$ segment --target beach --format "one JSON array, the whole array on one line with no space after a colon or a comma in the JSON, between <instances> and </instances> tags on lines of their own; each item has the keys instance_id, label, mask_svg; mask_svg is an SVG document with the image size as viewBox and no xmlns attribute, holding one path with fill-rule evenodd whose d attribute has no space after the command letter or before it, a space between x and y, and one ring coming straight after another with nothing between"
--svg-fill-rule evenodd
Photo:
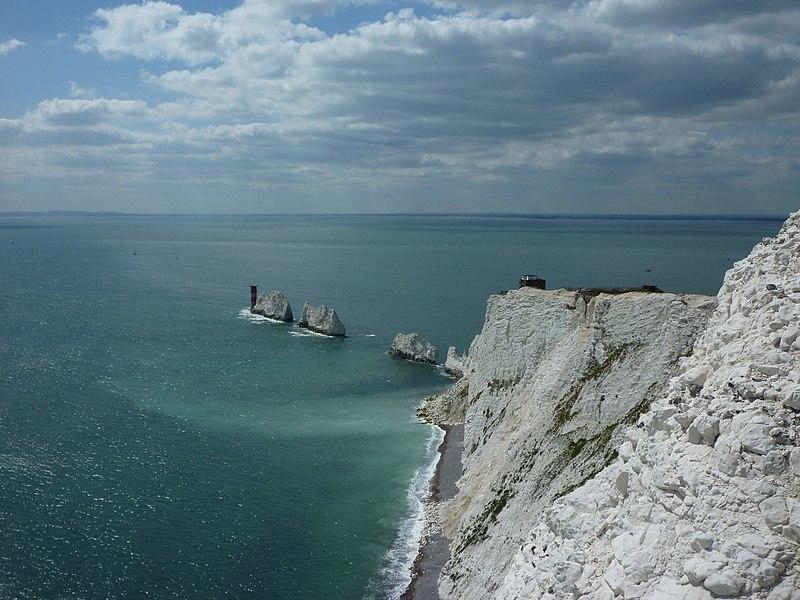
<instances>
[{"instance_id":1,"label":"beach","mask_svg":"<svg viewBox=\"0 0 800 600\"><path fill-rule=\"evenodd\" d=\"M420 549L412 568L412 580L399 600L438 600L438 577L450 557L449 542L441 532L436 524L429 522L421 542ZM456 484L462 473L462 465L461 458L463 446L464 428L463 424L452 425L437 424L446 433L438 449L439 458L435 472L430 483L430 494L425 507L453 498L457 490Z\"/></svg>"}]
</instances>

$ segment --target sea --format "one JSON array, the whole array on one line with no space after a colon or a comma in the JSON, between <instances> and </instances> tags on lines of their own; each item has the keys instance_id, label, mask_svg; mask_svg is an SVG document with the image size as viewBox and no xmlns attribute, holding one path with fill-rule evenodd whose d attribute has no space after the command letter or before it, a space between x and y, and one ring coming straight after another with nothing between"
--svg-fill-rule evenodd
<instances>
[{"instance_id":1,"label":"sea","mask_svg":"<svg viewBox=\"0 0 800 600\"><path fill-rule=\"evenodd\" d=\"M419 423L414 411L425 397L446 389L450 382L438 369L391 359L385 354L396 332L418 332L438 346L442 362L450 344L463 353L482 325L488 295L516 287L521 274L540 275L550 287L657 285L666 291L716 293L727 268L780 226L780 220L598 218L511 216L179 216L48 214L0 216L0 599L159 599L372 600L396 598L406 585L421 526L420 511L440 437L438 429ZM249 285L284 291L298 316L305 301L334 307L347 327L347 339L325 338L249 315Z\"/></svg>"}]
</instances>

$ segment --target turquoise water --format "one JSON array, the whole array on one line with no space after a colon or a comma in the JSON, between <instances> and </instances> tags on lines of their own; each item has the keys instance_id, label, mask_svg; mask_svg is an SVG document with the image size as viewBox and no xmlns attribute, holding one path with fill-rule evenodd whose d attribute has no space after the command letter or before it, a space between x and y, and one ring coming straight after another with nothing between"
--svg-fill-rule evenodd
<instances>
[{"instance_id":1,"label":"turquoise water","mask_svg":"<svg viewBox=\"0 0 800 600\"><path fill-rule=\"evenodd\" d=\"M425 395L444 388L448 381L433 369L389 359L384 353L396 331L420 331L444 350L451 343L463 350L481 326L487 295L513 286L521 273L539 273L552 286L659 284L663 289L715 293L728 266L780 226L778 222L579 220L442 217L0 217L0 598L185 598L336 599L385 598L399 581L403 530L410 525L409 485L428 458L431 430L416 423L413 411ZM343 341L301 335L292 327L243 318L251 282L285 291L298 315L304 299L336 307L351 336Z\"/></svg>"}]
</instances>

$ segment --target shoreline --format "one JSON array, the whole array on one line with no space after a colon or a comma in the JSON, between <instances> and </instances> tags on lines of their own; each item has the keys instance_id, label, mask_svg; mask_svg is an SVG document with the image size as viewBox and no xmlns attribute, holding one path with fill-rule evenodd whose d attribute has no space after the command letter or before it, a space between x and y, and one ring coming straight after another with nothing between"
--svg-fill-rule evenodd
<instances>
[{"instance_id":1,"label":"shoreline","mask_svg":"<svg viewBox=\"0 0 800 600\"><path fill-rule=\"evenodd\" d=\"M452 498L457 492L456 482L460 479L463 469L461 461L464 430L464 424L448 425L437 422L436 426L444 431L444 436L437 450L439 457L434 473L429 483L429 495L425 501L426 525L421 537L419 549L412 566L411 581L398 600L439 600L438 589L438 579L443 567L450 557L449 542L430 517L429 510L432 505Z\"/></svg>"}]
</instances>

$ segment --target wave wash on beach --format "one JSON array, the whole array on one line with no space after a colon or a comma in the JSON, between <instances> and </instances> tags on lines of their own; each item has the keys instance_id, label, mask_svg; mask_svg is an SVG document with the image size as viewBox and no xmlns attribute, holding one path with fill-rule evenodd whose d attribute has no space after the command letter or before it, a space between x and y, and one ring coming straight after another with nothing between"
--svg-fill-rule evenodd
<instances>
[{"instance_id":1,"label":"wave wash on beach","mask_svg":"<svg viewBox=\"0 0 800 600\"><path fill-rule=\"evenodd\" d=\"M425 463L416 470L407 491L407 512L398 529L396 539L387 553L384 566L380 569L380 581L371 587L365 597L374 600L386 600L399 598L411 582L413 566L421 545L428 522L426 516L426 504L431 496L431 484L435 476L441 457L439 449L445 437L445 430L435 425L429 425L430 433L426 443Z\"/></svg>"}]
</instances>

